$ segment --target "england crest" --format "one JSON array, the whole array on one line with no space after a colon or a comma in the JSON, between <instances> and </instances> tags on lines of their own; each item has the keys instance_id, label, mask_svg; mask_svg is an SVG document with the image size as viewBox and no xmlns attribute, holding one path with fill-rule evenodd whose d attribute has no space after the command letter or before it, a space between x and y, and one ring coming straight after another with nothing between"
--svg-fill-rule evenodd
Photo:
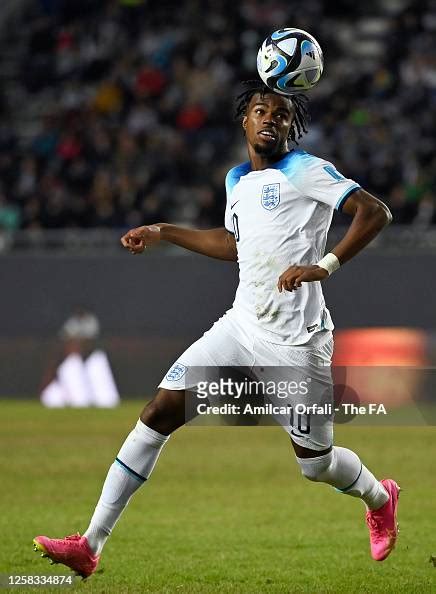
<instances>
[{"instance_id":1,"label":"england crest","mask_svg":"<svg viewBox=\"0 0 436 594\"><path fill-rule=\"evenodd\" d=\"M263 207L267 210L273 210L279 205L280 201L280 183L274 183L272 184L268 184L263 186L262 190L261 203Z\"/></svg>"},{"instance_id":2,"label":"england crest","mask_svg":"<svg viewBox=\"0 0 436 594\"><path fill-rule=\"evenodd\" d=\"M171 382L180 380L185 374L187 370L187 367L182 364L178 363L177 363L173 365L173 366L168 372L166 375L166 379Z\"/></svg>"}]
</instances>

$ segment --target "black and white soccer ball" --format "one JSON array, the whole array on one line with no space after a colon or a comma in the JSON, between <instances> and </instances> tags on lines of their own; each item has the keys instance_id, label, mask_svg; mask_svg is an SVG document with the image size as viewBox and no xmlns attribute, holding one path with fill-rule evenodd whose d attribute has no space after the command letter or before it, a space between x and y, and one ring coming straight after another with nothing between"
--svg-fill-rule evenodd
<instances>
[{"instance_id":1,"label":"black and white soccer ball","mask_svg":"<svg viewBox=\"0 0 436 594\"><path fill-rule=\"evenodd\" d=\"M316 39L304 30L293 28L284 28L276 31L266 38L259 50L257 58L257 69L262 80L270 89L279 94L288 95L302 91L307 91L317 84L323 72L323 54L320 46Z\"/></svg>"}]
</instances>

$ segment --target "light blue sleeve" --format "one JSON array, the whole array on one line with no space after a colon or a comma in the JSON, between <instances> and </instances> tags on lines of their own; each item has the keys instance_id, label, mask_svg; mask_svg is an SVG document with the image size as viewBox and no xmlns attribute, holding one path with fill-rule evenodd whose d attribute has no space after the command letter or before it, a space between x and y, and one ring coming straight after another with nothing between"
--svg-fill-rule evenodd
<instances>
[{"instance_id":1,"label":"light blue sleeve","mask_svg":"<svg viewBox=\"0 0 436 594\"><path fill-rule=\"evenodd\" d=\"M235 181L234 168L227 173L225 181L226 191L226 206L224 220L224 225L227 231L233 234L234 233L232 224L231 215L230 204L231 194L233 189L237 182Z\"/></svg>"},{"instance_id":2,"label":"light blue sleeve","mask_svg":"<svg viewBox=\"0 0 436 594\"><path fill-rule=\"evenodd\" d=\"M231 211L230 206L231 197L234 189L237 184L242 176L249 172L251 167L249 162L247 162L230 169L226 176L225 182L226 190L226 197L227 195L225 214L224 223L225 227L230 233L234 234L233 227Z\"/></svg>"},{"instance_id":3,"label":"light blue sleeve","mask_svg":"<svg viewBox=\"0 0 436 594\"><path fill-rule=\"evenodd\" d=\"M345 177L336 170L335 166L331 163L302 151L296 151L294 156L288 161L282 171L287 177L290 183L304 196L328 205L330 207L340 211L347 198L355 191L361 189L361 186L353 180Z\"/></svg>"}]
</instances>

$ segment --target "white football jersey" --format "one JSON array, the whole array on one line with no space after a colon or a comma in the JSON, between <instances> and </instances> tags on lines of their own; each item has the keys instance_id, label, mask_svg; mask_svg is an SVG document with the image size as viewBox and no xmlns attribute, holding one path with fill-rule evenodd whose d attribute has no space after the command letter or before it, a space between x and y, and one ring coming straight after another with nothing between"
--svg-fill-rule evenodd
<instances>
[{"instance_id":1,"label":"white football jersey","mask_svg":"<svg viewBox=\"0 0 436 594\"><path fill-rule=\"evenodd\" d=\"M328 162L300 150L292 150L281 160L264 170L252 171L249 161L231 169L226 176L227 203L225 214L225 228L235 236L238 255L240 281L232 308L225 315L235 316L248 332L273 343L295 345L307 343L316 331L333 329L333 324L324 299L320 282L303 283L297 291L279 293L277 286L279 276L292 264L307 265L315 264L323 257L334 208L340 210L347 197L361 186L352 180L344 177Z\"/></svg>"}]
</instances>

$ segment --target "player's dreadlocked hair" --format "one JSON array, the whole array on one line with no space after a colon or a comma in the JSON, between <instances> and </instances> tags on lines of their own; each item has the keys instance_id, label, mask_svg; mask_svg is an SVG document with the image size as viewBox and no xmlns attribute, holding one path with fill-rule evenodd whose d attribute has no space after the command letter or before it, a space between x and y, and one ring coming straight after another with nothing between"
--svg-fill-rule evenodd
<instances>
[{"instance_id":1,"label":"player's dreadlocked hair","mask_svg":"<svg viewBox=\"0 0 436 594\"><path fill-rule=\"evenodd\" d=\"M288 139L296 144L303 134L308 132L307 127L309 119L309 115L307 105L308 100L306 96L300 93L286 96L292 104L295 110L295 116L289 132ZM254 94L259 93L262 98L267 94L275 93L260 81L254 80L252 81L245 81L241 84L250 87L236 97L236 106L235 119L239 119L246 115L248 106Z\"/></svg>"}]
</instances>

